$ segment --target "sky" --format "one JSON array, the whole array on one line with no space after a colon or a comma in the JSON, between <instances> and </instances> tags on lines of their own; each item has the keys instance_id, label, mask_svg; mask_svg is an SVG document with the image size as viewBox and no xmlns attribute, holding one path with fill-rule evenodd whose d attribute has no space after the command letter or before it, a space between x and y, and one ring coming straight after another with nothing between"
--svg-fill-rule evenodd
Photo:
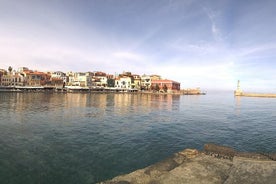
<instances>
[{"instance_id":1,"label":"sky","mask_svg":"<svg viewBox=\"0 0 276 184\"><path fill-rule=\"evenodd\" d=\"M127 70L135 74L158 74L165 78L181 82L181 88L190 88L199 87L206 92L211 89L234 90L239 79L241 87L244 91L259 91L276 92L276 0L270 0L46 0L0 0L0 68L7 69L10 65L15 69L25 66L33 70L46 71L74 71L78 72L95 71L102 71L112 74L117 74Z\"/></svg>"}]
</instances>

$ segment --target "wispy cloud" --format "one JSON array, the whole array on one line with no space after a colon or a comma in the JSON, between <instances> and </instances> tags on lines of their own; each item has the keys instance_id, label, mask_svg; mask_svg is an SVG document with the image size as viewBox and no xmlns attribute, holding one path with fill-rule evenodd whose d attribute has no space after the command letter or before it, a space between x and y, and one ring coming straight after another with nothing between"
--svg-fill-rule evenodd
<instances>
[{"instance_id":1,"label":"wispy cloud","mask_svg":"<svg viewBox=\"0 0 276 184\"><path fill-rule=\"evenodd\" d=\"M216 20L219 15L219 12L218 11L214 11L209 8L205 7L203 7L203 9L210 21L211 25L211 31L213 35L213 38L217 41L221 41L223 40L221 30L220 32L220 28L219 28Z\"/></svg>"},{"instance_id":2,"label":"wispy cloud","mask_svg":"<svg viewBox=\"0 0 276 184\"><path fill-rule=\"evenodd\" d=\"M266 55L268 51L269 51L273 52L273 56L276 51L276 44L274 43L270 43L266 44L262 44L254 45L249 47L241 48L239 50L239 54L241 57L245 57L254 55L264 52L266 52Z\"/></svg>"}]
</instances>

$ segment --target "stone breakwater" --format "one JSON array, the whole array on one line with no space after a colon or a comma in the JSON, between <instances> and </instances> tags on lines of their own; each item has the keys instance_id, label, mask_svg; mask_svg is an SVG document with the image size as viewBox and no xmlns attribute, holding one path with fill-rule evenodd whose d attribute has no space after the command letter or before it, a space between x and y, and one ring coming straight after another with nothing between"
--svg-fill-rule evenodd
<instances>
[{"instance_id":1,"label":"stone breakwater","mask_svg":"<svg viewBox=\"0 0 276 184\"><path fill-rule=\"evenodd\" d=\"M276 98L276 94L264 93L244 93L240 91L234 91L234 95L236 96L247 97L256 97L271 98Z\"/></svg>"},{"instance_id":2,"label":"stone breakwater","mask_svg":"<svg viewBox=\"0 0 276 184\"><path fill-rule=\"evenodd\" d=\"M196 184L200 183L209 184L231 184L235 183L250 184L276 184L276 154L267 154L251 153L239 152L229 147L214 145L216 144L205 144L203 152L195 149L186 149L180 152L176 153L170 157L162 161L142 169L140 169L128 174L119 176L107 181L101 182L98 184L177 184Z\"/></svg>"}]
</instances>

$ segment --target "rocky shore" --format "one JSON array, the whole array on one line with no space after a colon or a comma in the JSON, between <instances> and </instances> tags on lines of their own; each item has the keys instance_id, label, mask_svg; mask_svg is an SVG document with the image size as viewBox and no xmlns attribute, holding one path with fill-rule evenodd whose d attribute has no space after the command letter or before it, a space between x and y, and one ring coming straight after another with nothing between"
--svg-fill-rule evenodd
<instances>
[{"instance_id":1,"label":"rocky shore","mask_svg":"<svg viewBox=\"0 0 276 184\"><path fill-rule=\"evenodd\" d=\"M196 184L200 183L209 184L276 184L276 154L271 154L249 153L239 152L229 147L214 145L216 144L205 144L203 152L195 149L186 149L173 155L165 160L142 169L140 169L128 174L119 176L107 181L101 182L98 184L178 184Z\"/></svg>"}]
</instances>

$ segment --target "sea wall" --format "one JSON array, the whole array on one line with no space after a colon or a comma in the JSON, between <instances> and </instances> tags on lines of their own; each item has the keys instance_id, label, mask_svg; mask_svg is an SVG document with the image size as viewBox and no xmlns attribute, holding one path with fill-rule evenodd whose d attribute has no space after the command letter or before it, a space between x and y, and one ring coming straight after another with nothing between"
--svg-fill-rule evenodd
<instances>
[{"instance_id":1,"label":"sea wall","mask_svg":"<svg viewBox=\"0 0 276 184\"><path fill-rule=\"evenodd\" d=\"M261 93L250 93L236 92L235 90L234 95L237 96L252 97L259 97L272 98L276 98L276 94Z\"/></svg>"},{"instance_id":2,"label":"sea wall","mask_svg":"<svg viewBox=\"0 0 276 184\"><path fill-rule=\"evenodd\" d=\"M115 88L107 87L103 88L103 87L90 88L86 87L74 86L68 86L60 88L56 87L48 86L0 86L0 92L80 92L95 93L93 92L107 93L111 92L112 93L132 93L153 94L163 94L184 95L204 95L207 93L203 93L198 89L177 90L170 90L166 92L162 91L162 92L150 90L145 91L134 89Z\"/></svg>"},{"instance_id":3,"label":"sea wall","mask_svg":"<svg viewBox=\"0 0 276 184\"><path fill-rule=\"evenodd\" d=\"M175 184L179 184L183 183L194 184L202 183L207 184L230 184L234 183L253 184L275 184L276 178L276 154L268 154L248 153L238 152L232 148L210 144L205 144L203 152L195 149L186 149L173 155L165 160L142 169L140 169L128 174L119 176L107 181L100 182L100 184L158 184L168 184L166 183Z\"/></svg>"}]
</instances>

